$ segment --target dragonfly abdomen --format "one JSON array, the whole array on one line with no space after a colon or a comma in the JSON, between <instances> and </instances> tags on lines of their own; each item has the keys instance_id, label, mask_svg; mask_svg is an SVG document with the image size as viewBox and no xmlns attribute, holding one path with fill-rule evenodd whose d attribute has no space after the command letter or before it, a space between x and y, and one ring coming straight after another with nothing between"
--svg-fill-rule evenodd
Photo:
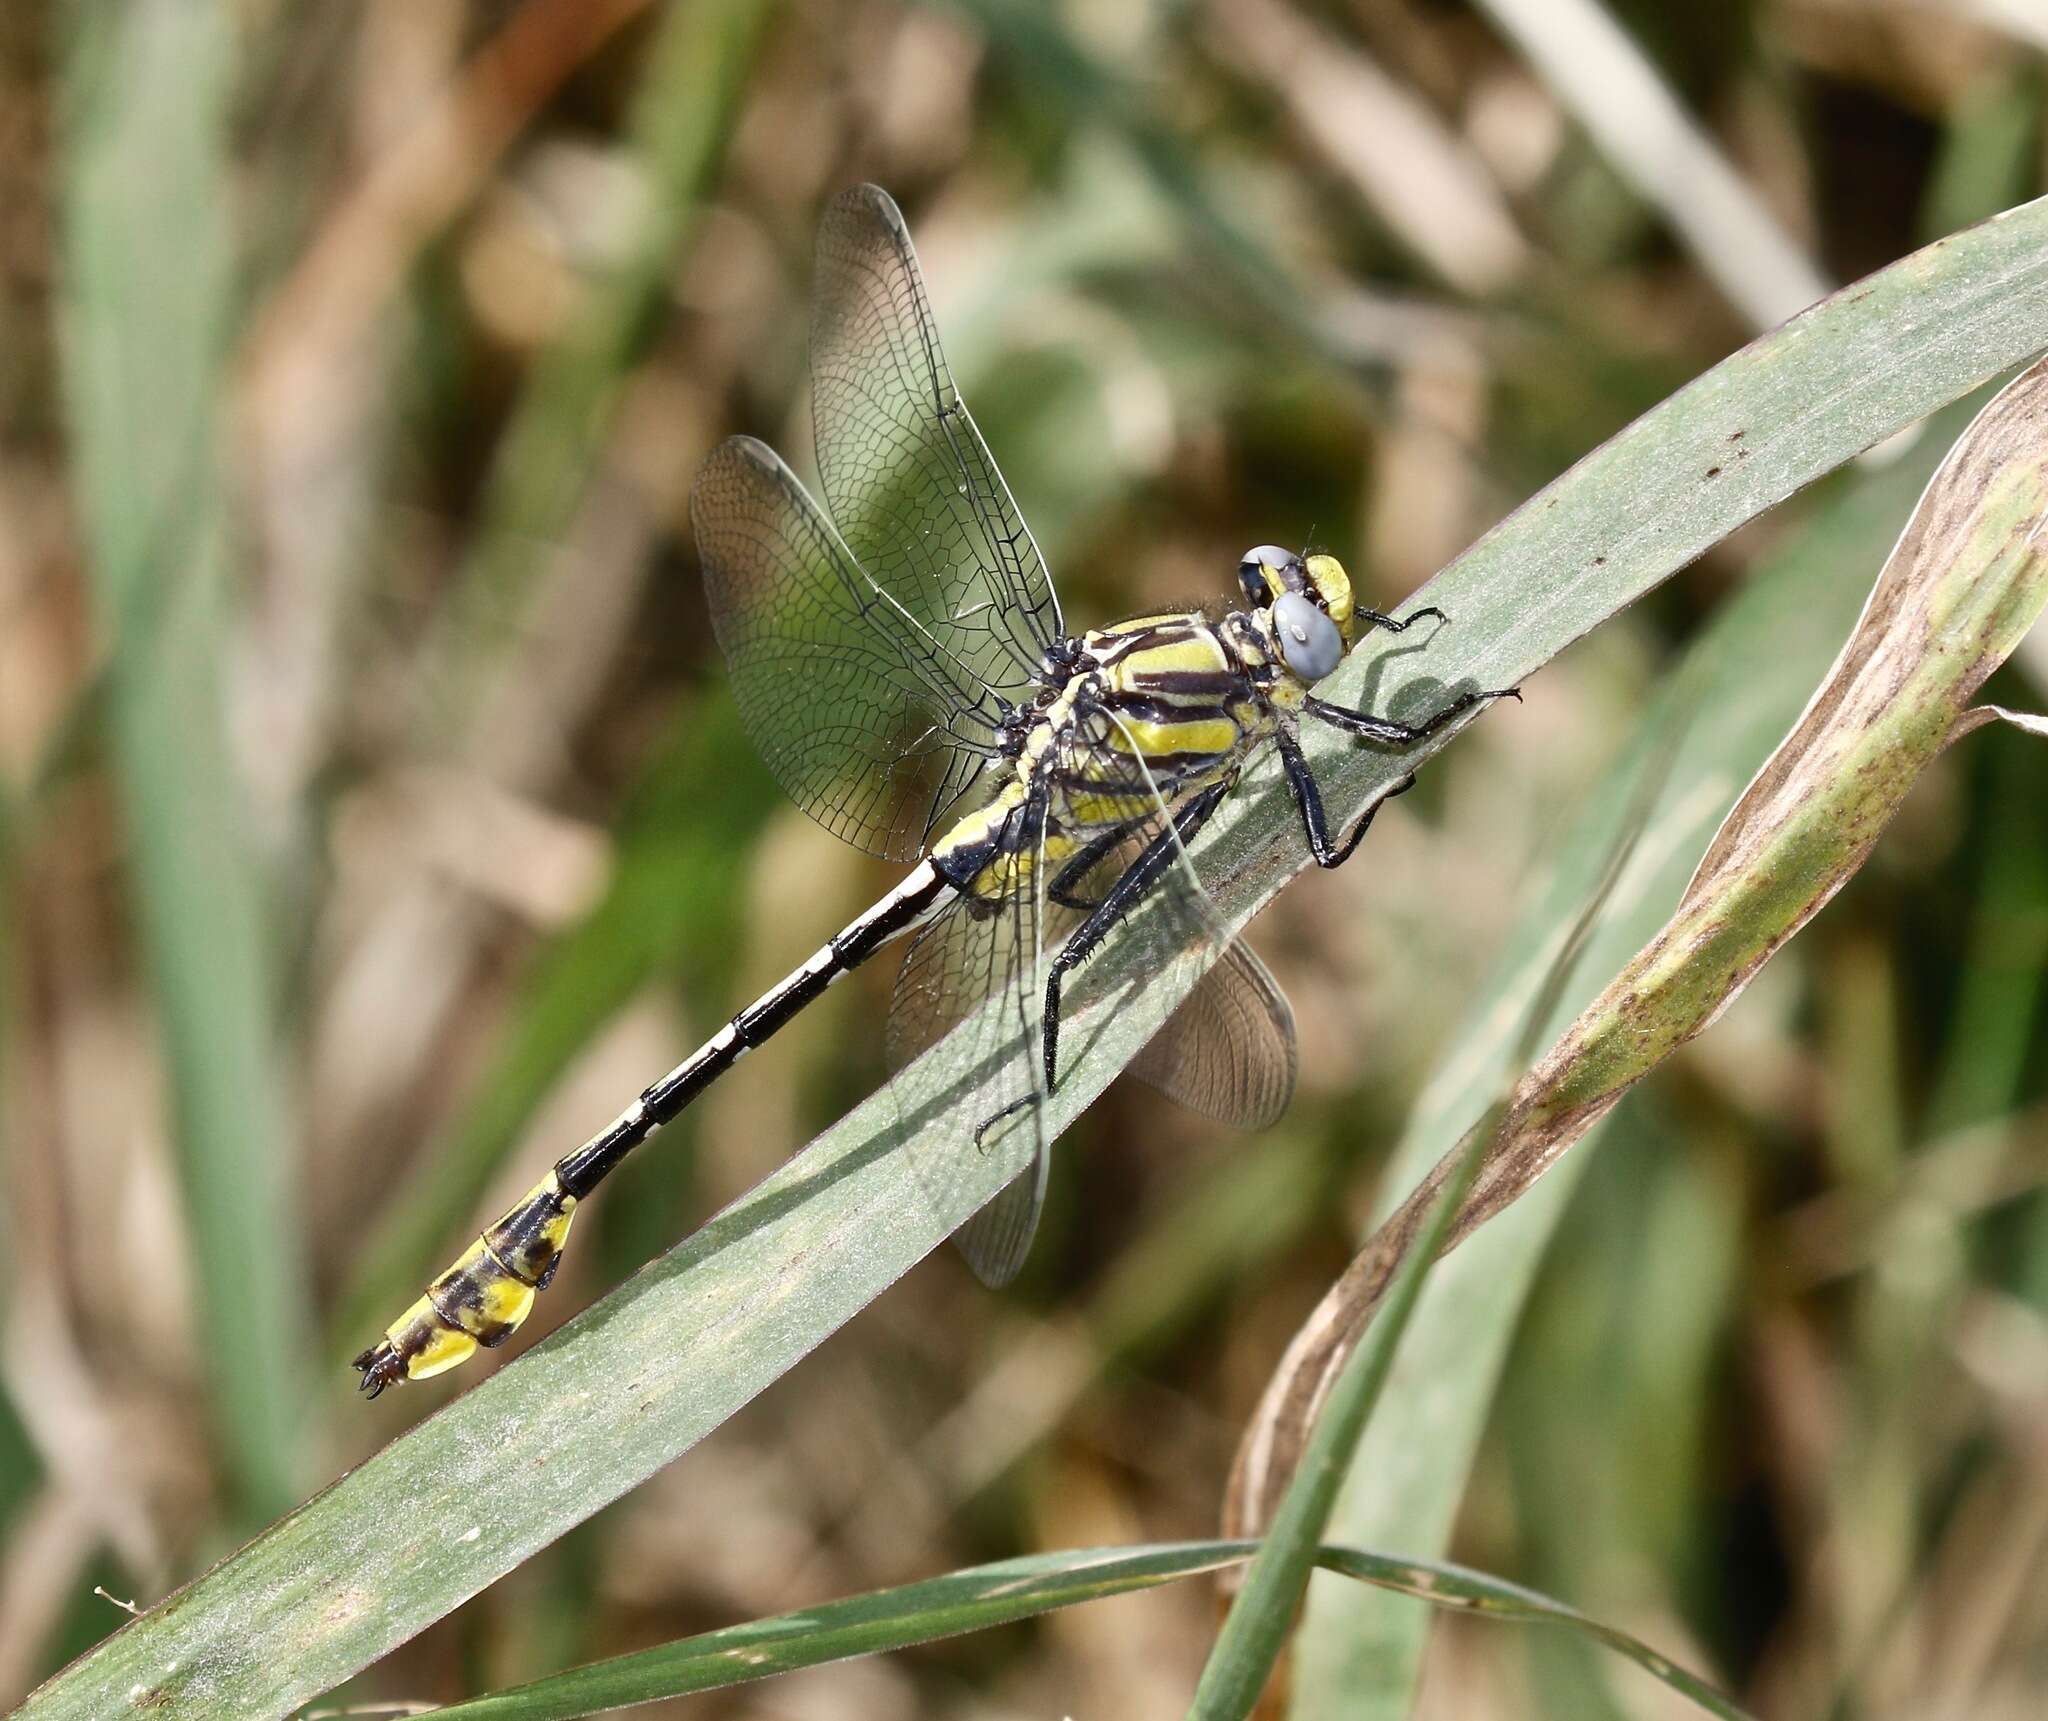
<instances>
[{"instance_id":1,"label":"dragonfly abdomen","mask_svg":"<svg viewBox=\"0 0 2048 1721\"><path fill-rule=\"evenodd\" d=\"M480 1235L376 1343L354 1359L362 1390L373 1396L401 1379L421 1380L459 1365L478 1348L491 1348L507 1340L529 1314L535 1296L554 1277L576 1206L643 1140L674 1117L748 1051L762 1044L843 975L941 910L954 894L954 885L928 860L916 868L897 888L821 947L806 963L741 1011L682 1063L642 1093L608 1128L556 1163L540 1182Z\"/></svg>"}]
</instances>

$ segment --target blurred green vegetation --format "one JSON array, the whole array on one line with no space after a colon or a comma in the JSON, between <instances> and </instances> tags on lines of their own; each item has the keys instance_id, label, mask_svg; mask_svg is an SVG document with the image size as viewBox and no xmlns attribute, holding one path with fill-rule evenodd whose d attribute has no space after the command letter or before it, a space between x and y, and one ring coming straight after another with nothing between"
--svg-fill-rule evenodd
<instances>
[{"instance_id":1,"label":"blurred green vegetation","mask_svg":"<svg viewBox=\"0 0 2048 1721\"><path fill-rule=\"evenodd\" d=\"M1452 4L675 4L19 8L0 18L0 817L0 1242L0 1699L121 1623L92 1585L146 1604L443 1399L463 1376L359 1405L340 1366L471 1226L890 881L783 805L731 719L682 521L690 471L720 435L751 430L808 466L801 358L815 212L847 182L885 183L910 215L960 380L1079 621L1219 595L1246 544L1314 538L1389 606L1557 470L1753 333L1704 265L1481 10ZM1614 1118L1529 1259L1526 1307L1500 1311L1501 1382L1473 1402L1478 1456L1447 1498L1455 1555L1632 1630L1768 1715L2034 1715L2047 1697L2048 1031L2048 751L1999 728L1953 750L1856 881L1720 1024ZM698 1449L347 1689L346 1701L454 1699L582 1660L1029 1550L1209 1535L1236 1435L1289 1335L1354 1248L1411 1114L1585 800L1619 767L1662 676L1751 573L1798 552L1845 615L1874 575L1886 528L1826 532L1883 473L1846 475L1759 522L1570 654L1436 763L1342 874L1302 881L1254 929L1302 1020L1302 1096L1269 1138L1230 1138L1119 1087L1064 1142L1043 1238L1019 1288L996 1298L934 1259ZM1614 16L1817 274L1841 280L2044 189L2044 31L1879 0L1756 0L1730 9L1614 5ZM675 1711L823 1716L1178 1713L1214 1630L1210 1597L1184 1584ZM879 1079L872 972L738 1069L599 1203L518 1350L749 1185ZM1433 1626L1413 1705L1423 1715L1642 1714L1647 1687L1574 1639L1458 1621ZM2038 710L2048 652L2033 650L1989 692ZM1419 1390L1387 1411L1419 1442L1449 1437Z\"/></svg>"}]
</instances>

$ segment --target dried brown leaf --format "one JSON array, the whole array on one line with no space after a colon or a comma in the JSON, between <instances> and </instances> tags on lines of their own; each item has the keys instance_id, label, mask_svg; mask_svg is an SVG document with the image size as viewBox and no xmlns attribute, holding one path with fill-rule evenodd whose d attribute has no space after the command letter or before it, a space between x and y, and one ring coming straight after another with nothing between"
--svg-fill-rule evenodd
<instances>
[{"instance_id":1,"label":"dried brown leaf","mask_svg":"<svg viewBox=\"0 0 2048 1721\"><path fill-rule=\"evenodd\" d=\"M1770 957L1853 876L1923 770L1959 730L1981 720L1968 703L2048 604L2048 365L2037 364L1999 394L1955 443L1883 568L1857 627L1800 720L1728 815L1670 920L1517 1084L1504 1124L1451 1230L1448 1249L1513 1202L1640 1079L1713 1022ZM1370 1239L1288 1348L1243 1442L1224 1511L1231 1535L1258 1535L1281 1495L1332 1379L1359 1338L1465 1143L1459 1143Z\"/></svg>"}]
</instances>

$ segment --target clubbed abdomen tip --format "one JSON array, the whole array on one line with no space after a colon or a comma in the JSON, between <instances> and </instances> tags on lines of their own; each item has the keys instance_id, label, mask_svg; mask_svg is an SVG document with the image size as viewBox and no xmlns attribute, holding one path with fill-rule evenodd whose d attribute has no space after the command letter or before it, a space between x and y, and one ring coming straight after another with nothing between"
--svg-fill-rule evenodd
<instances>
[{"instance_id":1,"label":"clubbed abdomen tip","mask_svg":"<svg viewBox=\"0 0 2048 1721\"><path fill-rule=\"evenodd\" d=\"M393 1384L427 1379L463 1363L478 1349L501 1345L528 1316L537 1291L553 1278L577 1203L554 1171L469 1247L387 1331L381 1339L351 1363L361 1374L359 1389L372 1399Z\"/></svg>"}]
</instances>

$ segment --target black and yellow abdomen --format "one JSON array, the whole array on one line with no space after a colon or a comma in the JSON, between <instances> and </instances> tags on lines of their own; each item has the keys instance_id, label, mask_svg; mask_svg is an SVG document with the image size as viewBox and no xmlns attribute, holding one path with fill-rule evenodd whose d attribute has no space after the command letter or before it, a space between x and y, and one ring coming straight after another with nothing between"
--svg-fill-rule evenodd
<instances>
[{"instance_id":1,"label":"black and yellow abdomen","mask_svg":"<svg viewBox=\"0 0 2048 1721\"><path fill-rule=\"evenodd\" d=\"M547 1285L557 1268L578 1199L563 1189L558 1171L552 1171L473 1243L386 1332L381 1347L387 1349L394 1378L425 1379L461 1364L479 1347L492 1348L508 1339L529 1313L536 1293ZM374 1347L357 1362L375 1358L380 1347Z\"/></svg>"}]
</instances>

